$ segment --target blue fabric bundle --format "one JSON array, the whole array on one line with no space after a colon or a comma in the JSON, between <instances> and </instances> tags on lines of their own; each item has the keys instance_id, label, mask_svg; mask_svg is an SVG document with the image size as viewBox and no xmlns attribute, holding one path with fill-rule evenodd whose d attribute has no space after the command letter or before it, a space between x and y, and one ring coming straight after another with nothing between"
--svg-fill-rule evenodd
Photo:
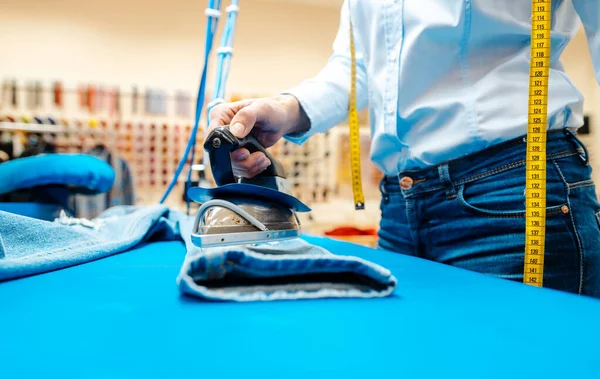
<instances>
[{"instance_id":1,"label":"blue fabric bundle","mask_svg":"<svg viewBox=\"0 0 600 379\"><path fill-rule=\"evenodd\" d=\"M2 163L0 167L0 195L23 189L42 186L65 186L72 187L75 191L85 193L103 193L109 191L113 184L115 176L114 169L107 163L95 157L83 154L47 154L21 158Z\"/></svg>"},{"instance_id":2,"label":"blue fabric bundle","mask_svg":"<svg viewBox=\"0 0 600 379\"><path fill-rule=\"evenodd\" d=\"M0 164L0 210L45 220L50 221L57 217L61 210L69 207L71 196L75 194L95 195L109 191L113 185L115 178L115 171L108 163L95 157L83 154L40 154L16 159Z\"/></svg>"}]
</instances>

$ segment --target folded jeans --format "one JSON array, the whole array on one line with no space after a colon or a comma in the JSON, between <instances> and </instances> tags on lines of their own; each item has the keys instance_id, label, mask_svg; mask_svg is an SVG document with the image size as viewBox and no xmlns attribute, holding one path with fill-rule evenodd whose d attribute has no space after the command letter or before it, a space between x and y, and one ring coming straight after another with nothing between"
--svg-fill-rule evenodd
<instances>
[{"instance_id":1,"label":"folded jeans","mask_svg":"<svg viewBox=\"0 0 600 379\"><path fill-rule=\"evenodd\" d=\"M392 293L396 286L396 279L387 269L357 257L335 255L320 247L297 238L293 239L236 247L215 247L207 249L198 249L187 256L177 281L183 293L211 300L221 300L244 301L347 297L361 298L383 297Z\"/></svg>"}]
</instances>

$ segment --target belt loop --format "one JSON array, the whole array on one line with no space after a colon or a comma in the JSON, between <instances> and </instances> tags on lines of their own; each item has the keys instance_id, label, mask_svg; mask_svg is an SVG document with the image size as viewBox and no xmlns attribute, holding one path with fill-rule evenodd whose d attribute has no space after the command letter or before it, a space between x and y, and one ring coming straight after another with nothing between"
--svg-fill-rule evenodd
<instances>
[{"instance_id":1,"label":"belt loop","mask_svg":"<svg viewBox=\"0 0 600 379\"><path fill-rule=\"evenodd\" d=\"M438 172L440 179L441 183L446 187L446 194L449 199L456 197L456 191L453 183L449 173L449 168L448 163L443 163L438 166Z\"/></svg>"},{"instance_id":2,"label":"belt loop","mask_svg":"<svg viewBox=\"0 0 600 379\"><path fill-rule=\"evenodd\" d=\"M386 203L390 202L389 201L389 197L387 192L385 188L385 183L387 178L384 176L380 182L379 187L380 193L381 191L383 201Z\"/></svg>"},{"instance_id":3,"label":"belt loop","mask_svg":"<svg viewBox=\"0 0 600 379\"><path fill-rule=\"evenodd\" d=\"M580 146L583 150L584 152L584 156L580 156L587 166L588 164L589 166L589 154L588 150L581 140L576 136L575 132L568 128L564 128L563 131L564 129L565 134L569 136L574 139L575 143Z\"/></svg>"}]
</instances>

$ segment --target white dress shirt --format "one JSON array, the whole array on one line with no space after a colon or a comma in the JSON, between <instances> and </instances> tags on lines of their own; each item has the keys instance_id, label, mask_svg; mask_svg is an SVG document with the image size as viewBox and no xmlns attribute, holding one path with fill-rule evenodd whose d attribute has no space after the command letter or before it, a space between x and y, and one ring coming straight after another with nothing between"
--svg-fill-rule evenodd
<instances>
[{"instance_id":1,"label":"white dress shirt","mask_svg":"<svg viewBox=\"0 0 600 379\"><path fill-rule=\"evenodd\" d=\"M285 137L300 144L315 133L323 132L347 120L350 83L349 12L351 12L357 59L357 101L360 109L368 108L372 136L371 159L387 175L396 175L405 171L423 168L475 152L494 144L527 134L529 66L531 27L531 0L346 0L342 7L339 31L333 44L333 54L320 73L286 92L295 95L311 120L311 129L307 133ZM553 0L552 36L548 112L549 129L581 127L583 120L583 97L565 73L559 59L566 45L575 36L581 21L584 25L595 69L596 80L600 79L600 0Z\"/></svg>"}]
</instances>

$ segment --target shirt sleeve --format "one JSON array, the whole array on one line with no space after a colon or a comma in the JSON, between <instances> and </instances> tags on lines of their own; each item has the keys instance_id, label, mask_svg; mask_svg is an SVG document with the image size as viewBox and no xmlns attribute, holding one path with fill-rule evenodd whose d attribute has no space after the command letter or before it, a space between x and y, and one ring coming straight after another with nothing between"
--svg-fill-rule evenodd
<instances>
[{"instance_id":1,"label":"shirt sleeve","mask_svg":"<svg viewBox=\"0 0 600 379\"><path fill-rule=\"evenodd\" d=\"M310 121L310 129L306 132L289 134L284 137L288 140L301 145L311 136L317 133L325 132L348 117L351 76L351 66L348 1L344 0L341 11L340 24L333 46L333 52L327 63L316 76L304 81L294 88L282 92L296 97ZM357 107L360 111L365 108L368 102L366 69L364 59L363 50L360 45L357 33L361 28L353 23L356 63L356 93Z\"/></svg>"},{"instance_id":2,"label":"shirt sleeve","mask_svg":"<svg viewBox=\"0 0 600 379\"><path fill-rule=\"evenodd\" d=\"M573 5L581 20L586 34L589 49L594 67L596 81L600 84L600 0L573 0Z\"/></svg>"}]
</instances>

